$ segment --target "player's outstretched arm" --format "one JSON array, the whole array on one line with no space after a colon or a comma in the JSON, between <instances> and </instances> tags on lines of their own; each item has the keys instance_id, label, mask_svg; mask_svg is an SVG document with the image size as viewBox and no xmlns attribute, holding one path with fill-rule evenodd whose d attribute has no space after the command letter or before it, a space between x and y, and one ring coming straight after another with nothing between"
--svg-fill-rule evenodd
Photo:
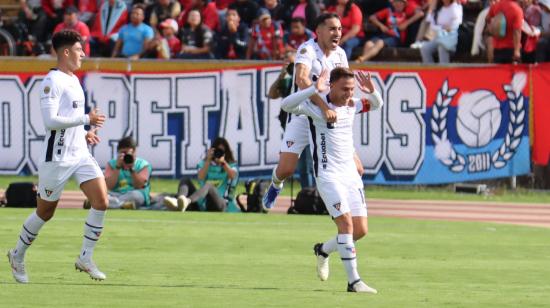
<instances>
[{"instance_id":1,"label":"player's outstretched arm","mask_svg":"<svg viewBox=\"0 0 550 308\"><path fill-rule=\"evenodd\" d=\"M379 109L383 106L383 100L380 94L376 89L373 81L369 72L366 74L359 70L356 75L356 81L357 79L359 89L365 94L366 98L366 102L363 103L363 112L371 111Z\"/></svg>"}]
</instances>

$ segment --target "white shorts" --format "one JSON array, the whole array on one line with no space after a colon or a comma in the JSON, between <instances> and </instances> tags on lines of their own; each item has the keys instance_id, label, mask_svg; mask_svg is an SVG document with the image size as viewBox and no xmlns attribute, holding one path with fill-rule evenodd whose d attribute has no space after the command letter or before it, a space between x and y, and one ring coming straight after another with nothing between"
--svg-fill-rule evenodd
<instances>
[{"instance_id":1,"label":"white shorts","mask_svg":"<svg viewBox=\"0 0 550 308\"><path fill-rule=\"evenodd\" d=\"M350 185L340 182L325 182L317 181L317 188L330 215L334 218L336 218L346 213L351 212L352 217L367 217L367 205L365 199L363 185Z\"/></svg>"},{"instance_id":2,"label":"white shorts","mask_svg":"<svg viewBox=\"0 0 550 308\"><path fill-rule=\"evenodd\" d=\"M284 134L280 150L280 152L288 152L300 155L303 151L306 146L309 145L309 122L307 116L299 116L294 114L288 115L291 116L291 120L286 125Z\"/></svg>"},{"instance_id":3,"label":"white shorts","mask_svg":"<svg viewBox=\"0 0 550 308\"><path fill-rule=\"evenodd\" d=\"M58 201L66 183L72 175L79 185L85 182L99 177L103 177L103 174L98 164L91 154L84 157L79 161L72 161L68 162L58 161L44 162L39 165L38 172L39 176L38 187L38 195L42 200L49 201Z\"/></svg>"}]
</instances>

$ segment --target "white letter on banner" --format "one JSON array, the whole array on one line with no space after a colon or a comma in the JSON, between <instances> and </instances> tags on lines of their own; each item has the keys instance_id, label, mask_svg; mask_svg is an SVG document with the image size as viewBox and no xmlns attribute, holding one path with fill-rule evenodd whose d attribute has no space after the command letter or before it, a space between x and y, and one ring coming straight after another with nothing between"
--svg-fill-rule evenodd
<instances>
[{"instance_id":1,"label":"white letter on banner","mask_svg":"<svg viewBox=\"0 0 550 308\"><path fill-rule=\"evenodd\" d=\"M227 70L222 73L222 79L223 99L221 119L220 135L227 139L231 146L237 158L241 170L245 171L257 169L261 162L260 157L260 149L258 115L256 100L256 84L257 86L256 70ZM246 166L253 167L247 169Z\"/></svg>"},{"instance_id":2,"label":"white letter on banner","mask_svg":"<svg viewBox=\"0 0 550 308\"><path fill-rule=\"evenodd\" d=\"M172 107L173 96L172 81L172 77L161 77L153 75L133 75L131 84L133 85L134 99L137 106L137 116L136 127L134 131L134 136L138 145L137 154L151 164L155 175L175 175L175 138L172 136L168 136L167 122L168 114Z\"/></svg>"},{"instance_id":3,"label":"white letter on banner","mask_svg":"<svg viewBox=\"0 0 550 308\"><path fill-rule=\"evenodd\" d=\"M387 143L387 165L391 174L396 175L415 175L422 164L424 156L425 144L425 125L422 115L425 111L426 107L426 93L425 88L418 74L414 73L397 73L392 75L387 84L387 91L385 108L387 117L388 138Z\"/></svg>"},{"instance_id":4,"label":"white letter on banner","mask_svg":"<svg viewBox=\"0 0 550 308\"><path fill-rule=\"evenodd\" d=\"M116 157L116 148L118 140L122 137L128 135L131 131L131 114L130 95L130 90L128 82L125 76L121 74L106 74L90 73L85 76L84 82L87 93L88 105L91 108L99 108L101 113L106 116L106 120L102 128L98 130L98 134L101 139L100 143L92 148L92 152L101 167L104 168L110 159Z\"/></svg>"},{"instance_id":5,"label":"white letter on banner","mask_svg":"<svg viewBox=\"0 0 550 308\"><path fill-rule=\"evenodd\" d=\"M210 111L218 111L220 107L219 104L219 72L203 73L188 74L176 77L176 104L177 112L183 112L183 126L181 148L181 174L196 174L197 165L204 157L207 149L210 145L208 138L208 115Z\"/></svg>"},{"instance_id":6,"label":"white letter on banner","mask_svg":"<svg viewBox=\"0 0 550 308\"><path fill-rule=\"evenodd\" d=\"M45 76L33 76L28 83L28 100L27 98L28 109L27 107L29 117L27 133L27 140L29 151L29 166L33 174L37 174L43 149L43 145L46 131L42 117L40 103L40 85L44 77Z\"/></svg>"},{"instance_id":7,"label":"white letter on banner","mask_svg":"<svg viewBox=\"0 0 550 308\"><path fill-rule=\"evenodd\" d=\"M261 92L261 100L263 104L263 124L264 129L263 131L265 139L264 146L264 164L267 166L275 166L278 162L279 158L280 144L282 139L283 131L280 124L279 118L281 98L275 99L269 99L267 95L271 86L277 78L280 72L280 68L275 69L271 68L262 69L262 82L260 88Z\"/></svg>"},{"instance_id":8,"label":"white letter on banner","mask_svg":"<svg viewBox=\"0 0 550 308\"><path fill-rule=\"evenodd\" d=\"M0 94L1 92L0 102L0 174L18 174L24 165L25 161L25 119L24 115L26 114L24 106L25 102L25 92L18 76L3 76L0 80Z\"/></svg>"},{"instance_id":9,"label":"white letter on banner","mask_svg":"<svg viewBox=\"0 0 550 308\"><path fill-rule=\"evenodd\" d=\"M383 120L384 110L378 110L370 112L363 113L354 120L354 142L355 148L365 169L365 173L370 174L376 174L380 169L384 161L384 122ZM371 73L376 89L383 95L384 91L382 79L378 73ZM361 97L363 92L356 86L355 93L355 97ZM382 108L387 108L386 105Z\"/></svg>"}]
</instances>

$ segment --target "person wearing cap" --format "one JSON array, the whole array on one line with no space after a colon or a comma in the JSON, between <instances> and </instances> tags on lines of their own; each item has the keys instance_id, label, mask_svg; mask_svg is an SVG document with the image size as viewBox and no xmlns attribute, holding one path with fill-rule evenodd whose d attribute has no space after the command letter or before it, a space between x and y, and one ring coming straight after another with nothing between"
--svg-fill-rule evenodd
<instances>
[{"instance_id":1,"label":"person wearing cap","mask_svg":"<svg viewBox=\"0 0 550 308\"><path fill-rule=\"evenodd\" d=\"M251 38L249 42L246 57L247 59L270 60L279 60L284 50L282 38L284 32L279 22L272 22L269 10L263 8L259 10L258 18L258 22L253 26L252 31Z\"/></svg>"},{"instance_id":2,"label":"person wearing cap","mask_svg":"<svg viewBox=\"0 0 550 308\"><path fill-rule=\"evenodd\" d=\"M492 37L493 51L494 62L502 64L507 63L516 63L521 61L521 30L524 18L523 11L519 5L515 0L501 0L492 4L486 18L488 28ZM503 30L496 34L494 30L495 27Z\"/></svg>"},{"instance_id":3,"label":"person wearing cap","mask_svg":"<svg viewBox=\"0 0 550 308\"><path fill-rule=\"evenodd\" d=\"M538 3L542 11L541 14L541 34L539 39L537 43L536 52L536 62L546 62L550 60L550 0L538 0Z\"/></svg>"},{"instance_id":4,"label":"person wearing cap","mask_svg":"<svg viewBox=\"0 0 550 308\"><path fill-rule=\"evenodd\" d=\"M367 61L376 56L385 46L392 47L397 47L406 43L407 27L424 16L424 14L421 10L417 10L415 5L407 5L407 0L393 0L391 3L392 7L383 9L374 14L369 17L369 21L373 23L380 30L381 34L366 42L363 48L362 55L357 58L357 62L362 62Z\"/></svg>"},{"instance_id":5,"label":"person wearing cap","mask_svg":"<svg viewBox=\"0 0 550 308\"><path fill-rule=\"evenodd\" d=\"M90 32L89 27L83 22L79 20L78 13L78 9L74 6L70 6L65 9L63 18L63 22L59 23L54 30L54 34L63 30L72 30L77 32L81 35L83 42L84 51L86 55L90 55L90 42L89 44Z\"/></svg>"},{"instance_id":6,"label":"person wearing cap","mask_svg":"<svg viewBox=\"0 0 550 308\"><path fill-rule=\"evenodd\" d=\"M151 13L149 19L149 25L156 31L162 32L162 28L161 23L168 19L177 19L177 18L181 12L181 6L178 1L170 0L156 0L151 9Z\"/></svg>"},{"instance_id":7,"label":"person wearing cap","mask_svg":"<svg viewBox=\"0 0 550 308\"><path fill-rule=\"evenodd\" d=\"M175 20L170 18L163 21L159 26L161 31L162 37L155 39L154 44L157 51L157 58L166 59L175 58L179 53L181 49L181 42L178 38L177 35L179 27Z\"/></svg>"},{"instance_id":8,"label":"person wearing cap","mask_svg":"<svg viewBox=\"0 0 550 308\"><path fill-rule=\"evenodd\" d=\"M240 17L236 9L227 9L225 16L225 23L218 35L216 40L217 42L216 58L223 59L245 59L249 36L248 29L244 24L240 22Z\"/></svg>"}]
</instances>

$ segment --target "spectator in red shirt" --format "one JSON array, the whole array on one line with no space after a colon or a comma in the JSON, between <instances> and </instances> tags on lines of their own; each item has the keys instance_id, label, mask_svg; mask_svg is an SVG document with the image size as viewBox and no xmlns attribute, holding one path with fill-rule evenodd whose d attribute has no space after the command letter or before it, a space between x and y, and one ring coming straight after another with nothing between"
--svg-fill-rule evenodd
<instances>
[{"instance_id":1,"label":"spectator in red shirt","mask_svg":"<svg viewBox=\"0 0 550 308\"><path fill-rule=\"evenodd\" d=\"M66 8L70 6L74 5L74 0L41 0L41 4L43 9L47 16L47 33L52 33L56 25L63 21L63 15Z\"/></svg>"},{"instance_id":2,"label":"spectator in red shirt","mask_svg":"<svg viewBox=\"0 0 550 308\"><path fill-rule=\"evenodd\" d=\"M188 7L184 7L183 11L178 18L178 23L181 28L188 20L188 15L191 10L196 10L200 12L202 24L206 26L213 31L219 31L219 18L218 13L215 2L208 2L208 0L191 0L187 6Z\"/></svg>"},{"instance_id":3,"label":"spectator in red shirt","mask_svg":"<svg viewBox=\"0 0 550 308\"><path fill-rule=\"evenodd\" d=\"M342 37L340 40L340 45L344 50L349 60L352 54L353 49L361 44L364 38L363 23L363 15L359 7L351 0L332 0L327 8L327 11L336 13L340 18L342 29Z\"/></svg>"},{"instance_id":4,"label":"spectator in red shirt","mask_svg":"<svg viewBox=\"0 0 550 308\"><path fill-rule=\"evenodd\" d=\"M304 26L306 22L302 17L296 17L291 20L290 27L290 31L286 33L284 38L285 48L286 51L292 51L296 52L299 46L306 41L314 37L315 37L312 31L311 31Z\"/></svg>"},{"instance_id":5,"label":"spectator in red shirt","mask_svg":"<svg viewBox=\"0 0 550 308\"><path fill-rule=\"evenodd\" d=\"M253 26L251 38L248 47L246 57L247 59L276 60L280 59L283 51L283 44L282 40L283 32L281 25L277 22L272 22L268 9L260 9L258 19L258 23Z\"/></svg>"},{"instance_id":6,"label":"spectator in red shirt","mask_svg":"<svg viewBox=\"0 0 550 308\"><path fill-rule=\"evenodd\" d=\"M157 57L161 59L166 59L175 58L180 53L181 47L181 41L177 37L179 27L177 23L174 19L165 19L159 26L162 33L162 37L155 39L154 43L153 43L157 51Z\"/></svg>"},{"instance_id":7,"label":"spectator in red shirt","mask_svg":"<svg viewBox=\"0 0 550 308\"><path fill-rule=\"evenodd\" d=\"M524 12L524 21L522 29L523 36L522 39L522 63L535 63L535 57L537 44L541 33L541 29L542 11L539 5L532 0L520 0L520 4Z\"/></svg>"},{"instance_id":8,"label":"spectator in red shirt","mask_svg":"<svg viewBox=\"0 0 550 308\"><path fill-rule=\"evenodd\" d=\"M501 0L491 5L486 19L489 26L489 31L492 37L494 58L494 63L512 63L521 61L521 30L524 18L523 11L517 2L513 0Z\"/></svg>"},{"instance_id":9,"label":"spectator in red shirt","mask_svg":"<svg viewBox=\"0 0 550 308\"><path fill-rule=\"evenodd\" d=\"M366 42L364 46L362 55L357 58L358 63L369 60L377 55L385 46L392 47L400 46L406 42L407 28L410 24L423 17L423 12L419 10L416 10L414 6L407 6L407 2L404 0L393 0L391 3L391 7L384 9L369 17L369 20L382 32L380 36L374 38Z\"/></svg>"},{"instance_id":10,"label":"spectator in red shirt","mask_svg":"<svg viewBox=\"0 0 550 308\"><path fill-rule=\"evenodd\" d=\"M81 35L82 39L84 42L84 51L86 55L90 55L90 46L89 42L90 36L90 30L86 24L79 20L78 16L78 12L77 8L73 6L69 6L65 11L63 18L65 20L54 28L54 34L63 30L73 30L77 32Z\"/></svg>"},{"instance_id":11,"label":"spectator in red shirt","mask_svg":"<svg viewBox=\"0 0 550 308\"><path fill-rule=\"evenodd\" d=\"M91 38L90 43L92 56L110 57L116 41L118 38L118 32L122 26L126 24L128 19L128 14L126 5L123 0L108 0L102 4L94 22L91 33Z\"/></svg>"}]
</instances>

